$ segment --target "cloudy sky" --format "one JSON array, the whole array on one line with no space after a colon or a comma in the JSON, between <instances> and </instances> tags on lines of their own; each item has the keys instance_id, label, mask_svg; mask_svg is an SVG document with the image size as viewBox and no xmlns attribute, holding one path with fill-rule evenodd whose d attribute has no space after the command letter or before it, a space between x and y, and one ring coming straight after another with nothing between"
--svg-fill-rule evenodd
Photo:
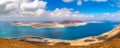
<instances>
[{"instance_id":1,"label":"cloudy sky","mask_svg":"<svg viewBox=\"0 0 120 48\"><path fill-rule=\"evenodd\" d=\"M89 20L104 21L119 21L120 23L120 0L0 0L0 21L53 21L68 20L72 19L75 20Z\"/></svg>"}]
</instances>

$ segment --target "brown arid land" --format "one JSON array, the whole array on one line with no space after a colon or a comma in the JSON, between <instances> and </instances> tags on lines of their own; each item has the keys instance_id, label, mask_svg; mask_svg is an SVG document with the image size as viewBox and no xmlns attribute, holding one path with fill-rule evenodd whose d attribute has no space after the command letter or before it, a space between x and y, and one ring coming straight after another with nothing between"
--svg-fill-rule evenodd
<instances>
[{"instance_id":1,"label":"brown arid land","mask_svg":"<svg viewBox=\"0 0 120 48\"><path fill-rule=\"evenodd\" d=\"M47 45L38 45L25 42L12 40L6 39L0 39L0 48L119 48L120 46L120 38L117 38L113 39L109 41L103 43L88 45L90 46L70 46L56 45L51 45L53 46Z\"/></svg>"}]
</instances>

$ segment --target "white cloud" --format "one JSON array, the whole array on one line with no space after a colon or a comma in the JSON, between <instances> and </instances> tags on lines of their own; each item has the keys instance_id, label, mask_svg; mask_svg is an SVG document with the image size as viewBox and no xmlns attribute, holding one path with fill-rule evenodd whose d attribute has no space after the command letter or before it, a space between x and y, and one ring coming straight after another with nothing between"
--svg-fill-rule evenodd
<instances>
[{"instance_id":1,"label":"white cloud","mask_svg":"<svg viewBox=\"0 0 120 48\"><path fill-rule=\"evenodd\" d=\"M88 2L86 1L98 2L107 2L109 0L82 0L84 1L80 0L63 0L63 2L68 3L76 1L78 2L76 3L78 6L82 5L83 1Z\"/></svg>"},{"instance_id":2,"label":"white cloud","mask_svg":"<svg viewBox=\"0 0 120 48\"><path fill-rule=\"evenodd\" d=\"M47 2L36 0L35 0L32 2L29 1L31 0L0 0L1 1L0 4L0 13L8 13L14 10L17 12L25 11L23 12L29 11L33 11L34 12L38 10L43 9L43 11L46 7Z\"/></svg>"},{"instance_id":3,"label":"white cloud","mask_svg":"<svg viewBox=\"0 0 120 48\"><path fill-rule=\"evenodd\" d=\"M63 0L63 2L68 3L76 1L75 0ZM76 3L78 6L82 5L82 0L76 0L78 2Z\"/></svg>"},{"instance_id":4,"label":"white cloud","mask_svg":"<svg viewBox=\"0 0 120 48\"><path fill-rule=\"evenodd\" d=\"M83 0L87 2L88 1L99 2L107 2L109 0Z\"/></svg>"},{"instance_id":5,"label":"white cloud","mask_svg":"<svg viewBox=\"0 0 120 48\"><path fill-rule=\"evenodd\" d=\"M120 21L120 12L112 13L108 13L97 15L90 15L82 14L77 11L72 12L73 9L64 8L58 9L60 8L57 8L54 10L53 11L45 10L47 2L41 1L36 0L32 2L29 2L29 0L18 0L20 1L16 0L13 0L9 1L7 0L3 2L0 2L0 21L51 21L49 20L53 21L57 21L68 20L74 19L72 20L103 20L116 21ZM82 0L78 0L80 1Z\"/></svg>"},{"instance_id":6,"label":"white cloud","mask_svg":"<svg viewBox=\"0 0 120 48\"><path fill-rule=\"evenodd\" d=\"M92 0L90 1L101 2L107 2L109 0Z\"/></svg>"},{"instance_id":7,"label":"white cloud","mask_svg":"<svg viewBox=\"0 0 120 48\"><path fill-rule=\"evenodd\" d=\"M7 2L1 1L0 4L0 13L5 13L11 11L9 10L13 10L11 7L10 9L8 8L10 5L13 6L14 9L14 5L12 5L12 2L5 1Z\"/></svg>"},{"instance_id":8,"label":"white cloud","mask_svg":"<svg viewBox=\"0 0 120 48\"><path fill-rule=\"evenodd\" d=\"M73 2L75 0L64 0L62 1L68 3L69 2Z\"/></svg>"},{"instance_id":9,"label":"white cloud","mask_svg":"<svg viewBox=\"0 0 120 48\"><path fill-rule=\"evenodd\" d=\"M97 15L93 15L81 14L80 13L76 11L77 12L70 12L73 10L71 9L64 8L60 9L58 8L53 11L41 10L42 9L35 11L37 12L26 12L22 13L24 12L20 13L8 14L1 14L0 22L1 21L5 20L3 21L7 20L8 21L15 21L13 20L18 21L56 21L71 20L95 20L99 21L97 20L102 21L106 20L109 21L120 21L119 17L120 19L120 12L112 13L106 13Z\"/></svg>"},{"instance_id":10,"label":"white cloud","mask_svg":"<svg viewBox=\"0 0 120 48\"><path fill-rule=\"evenodd\" d=\"M19 6L14 3L10 3L12 4L7 4L5 8L7 10L13 10L18 8Z\"/></svg>"},{"instance_id":11,"label":"white cloud","mask_svg":"<svg viewBox=\"0 0 120 48\"><path fill-rule=\"evenodd\" d=\"M78 0L77 5L82 5L82 1L80 0Z\"/></svg>"},{"instance_id":12,"label":"white cloud","mask_svg":"<svg viewBox=\"0 0 120 48\"><path fill-rule=\"evenodd\" d=\"M119 12L111 13L104 13L99 15L95 15L97 16L92 19L95 20L100 20L105 21L103 20L112 21L119 21L120 23L120 18L119 20L120 16L120 12L118 11Z\"/></svg>"},{"instance_id":13,"label":"white cloud","mask_svg":"<svg viewBox=\"0 0 120 48\"><path fill-rule=\"evenodd\" d=\"M44 9L46 6L46 2L37 0L33 1L35 2L23 2L20 7L22 9L20 10L27 11L35 11L39 9L40 8Z\"/></svg>"}]
</instances>

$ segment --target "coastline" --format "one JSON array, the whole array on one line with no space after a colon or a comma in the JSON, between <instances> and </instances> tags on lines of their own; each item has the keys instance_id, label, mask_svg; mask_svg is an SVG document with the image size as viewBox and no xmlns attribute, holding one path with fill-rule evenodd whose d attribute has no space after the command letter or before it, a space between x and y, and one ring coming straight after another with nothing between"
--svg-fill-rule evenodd
<instances>
[{"instance_id":1,"label":"coastline","mask_svg":"<svg viewBox=\"0 0 120 48\"><path fill-rule=\"evenodd\" d=\"M120 25L119 25L113 29L112 30L102 34L98 36L92 36L80 39L74 40L61 40L53 39L49 40L49 42L53 42L56 43L61 41L64 42L70 42L71 45L76 46L86 46L96 43L101 43L116 35L119 33L120 33Z\"/></svg>"},{"instance_id":2,"label":"coastline","mask_svg":"<svg viewBox=\"0 0 120 48\"><path fill-rule=\"evenodd\" d=\"M116 35L118 33L120 33L120 25L119 25L113 29L112 30L102 34L98 36L93 36L80 39L74 40L56 40L52 39L54 40L49 40L49 42L55 42L55 43L60 41L69 42L72 44L70 45L77 46L84 46L96 43L101 43Z\"/></svg>"},{"instance_id":3,"label":"coastline","mask_svg":"<svg viewBox=\"0 0 120 48\"><path fill-rule=\"evenodd\" d=\"M119 25L113 29L112 30L102 34L98 36L92 36L80 39L74 40L66 40L52 39L47 38L35 37L31 36L25 37L24 38L25 41L34 42L38 42L47 43L45 42L49 43L45 45L54 45L58 43L64 42L65 43L69 43L69 45L74 46L87 46L92 44L105 42L105 41L110 39L108 38L111 38L115 36L119 33L120 33L120 25ZM18 40L21 40L21 38L18 38ZM16 40L16 39L15 38L15 40Z\"/></svg>"}]
</instances>

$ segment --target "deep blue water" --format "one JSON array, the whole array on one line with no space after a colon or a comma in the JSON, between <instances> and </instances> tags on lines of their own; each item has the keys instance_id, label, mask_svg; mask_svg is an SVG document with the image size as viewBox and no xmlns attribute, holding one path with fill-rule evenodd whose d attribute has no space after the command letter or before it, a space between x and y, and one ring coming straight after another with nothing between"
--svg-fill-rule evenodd
<instances>
[{"instance_id":1,"label":"deep blue water","mask_svg":"<svg viewBox=\"0 0 120 48\"><path fill-rule=\"evenodd\" d=\"M98 23L90 23L86 25L79 26L75 26L62 28L38 28L40 29L33 28L29 26L14 26L10 24L12 23L4 22L0 22L0 38L8 38L17 37L32 36L44 37L48 38L59 39L69 40L73 40L86 37L92 36L96 36L106 32L109 31L115 27L117 27L115 26L119 23L110 22Z\"/></svg>"}]
</instances>

